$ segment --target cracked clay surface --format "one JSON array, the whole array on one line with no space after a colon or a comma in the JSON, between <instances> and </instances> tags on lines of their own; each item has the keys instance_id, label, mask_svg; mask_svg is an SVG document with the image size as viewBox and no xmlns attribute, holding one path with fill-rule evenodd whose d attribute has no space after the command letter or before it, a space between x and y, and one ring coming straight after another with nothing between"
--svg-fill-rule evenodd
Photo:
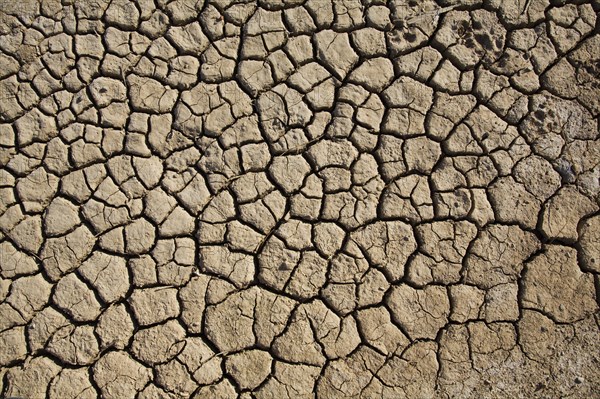
<instances>
[{"instance_id":1,"label":"cracked clay surface","mask_svg":"<svg viewBox=\"0 0 600 399\"><path fill-rule=\"evenodd\" d=\"M600 398L600 2L593 0L0 0L0 397L31 399L138 399L479 398Z\"/></svg>"}]
</instances>

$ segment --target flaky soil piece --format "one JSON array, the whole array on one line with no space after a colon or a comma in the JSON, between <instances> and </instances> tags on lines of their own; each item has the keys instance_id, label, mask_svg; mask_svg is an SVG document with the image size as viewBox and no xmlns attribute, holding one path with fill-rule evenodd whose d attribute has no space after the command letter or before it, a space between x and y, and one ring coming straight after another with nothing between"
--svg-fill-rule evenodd
<instances>
[{"instance_id":1,"label":"flaky soil piece","mask_svg":"<svg viewBox=\"0 0 600 399\"><path fill-rule=\"evenodd\" d=\"M151 377L150 371L142 365L134 360L125 352L115 351L105 355L94 365L93 372L94 382L96 383L104 397L115 398L126 396L132 396L144 387Z\"/></svg>"},{"instance_id":2,"label":"flaky soil piece","mask_svg":"<svg viewBox=\"0 0 600 399\"><path fill-rule=\"evenodd\" d=\"M557 322L564 322L569 323L582 319L598 310L598 304L596 300L596 292L592 275L588 273L583 273L577 263L577 254L574 249L557 245L548 245L543 253L533 259L527 266L523 279L523 293L522 306L538 310L547 315Z\"/></svg>"}]
</instances>

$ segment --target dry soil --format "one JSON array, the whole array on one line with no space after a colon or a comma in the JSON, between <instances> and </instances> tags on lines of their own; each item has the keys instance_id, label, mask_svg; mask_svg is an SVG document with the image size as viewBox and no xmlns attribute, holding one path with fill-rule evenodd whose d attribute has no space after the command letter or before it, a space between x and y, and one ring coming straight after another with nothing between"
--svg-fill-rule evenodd
<instances>
[{"instance_id":1,"label":"dry soil","mask_svg":"<svg viewBox=\"0 0 600 399\"><path fill-rule=\"evenodd\" d=\"M0 1L0 396L33 399L228 398L600 398L600 132L600 5L599 1L531 0L39 0Z\"/></svg>"}]
</instances>

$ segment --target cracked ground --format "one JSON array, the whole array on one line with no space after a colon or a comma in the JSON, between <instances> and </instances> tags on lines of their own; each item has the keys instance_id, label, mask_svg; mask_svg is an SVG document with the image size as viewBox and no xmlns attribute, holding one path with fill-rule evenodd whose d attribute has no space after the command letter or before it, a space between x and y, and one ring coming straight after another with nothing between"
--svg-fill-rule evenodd
<instances>
[{"instance_id":1,"label":"cracked ground","mask_svg":"<svg viewBox=\"0 0 600 399\"><path fill-rule=\"evenodd\" d=\"M0 0L0 397L35 399L136 398L559 398L600 398L600 22L598 1L529 0L389 0L17 0Z\"/></svg>"}]
</instances>

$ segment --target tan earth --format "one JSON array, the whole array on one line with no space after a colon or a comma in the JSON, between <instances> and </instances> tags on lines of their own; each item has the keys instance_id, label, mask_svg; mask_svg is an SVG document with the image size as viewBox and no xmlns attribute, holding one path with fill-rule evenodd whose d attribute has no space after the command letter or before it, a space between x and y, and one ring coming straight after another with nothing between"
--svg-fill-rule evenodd
<instances>
[{"instance_id":1,"label":"tan earth","mask_svg":"<svg viewBox=\"0 0 600 399\"><path fill-rule=\"evenodd\" d=\"M593 0L89 0L0 0L0 397L31 399L105 399L492 398L600 398L600 2Z\"/></svg>"}]
</instances>

